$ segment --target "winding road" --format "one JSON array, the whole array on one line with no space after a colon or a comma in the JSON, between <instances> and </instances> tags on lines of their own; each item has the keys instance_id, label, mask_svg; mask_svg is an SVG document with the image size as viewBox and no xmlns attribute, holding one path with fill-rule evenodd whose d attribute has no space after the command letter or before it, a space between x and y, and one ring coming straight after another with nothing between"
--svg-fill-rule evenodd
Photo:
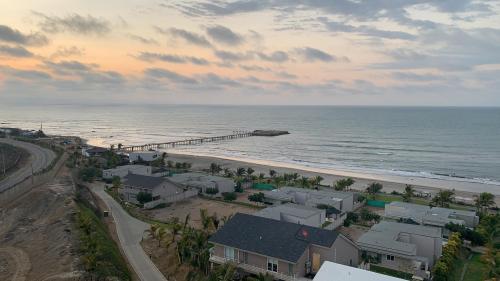
<instances>
[{"instance_id":1,"label":"winding road","mask_svg":"<svg viewBox=\"0 0 500 281\"><path fill-rule=\"evenodd\" d=\"M121 246L129 262L138 276L143 281L168 281L146 254L140 244L144 234L145 230L149 229L150 225L131 216L123 209L119 203L114 200L110 195L105 192L103 186L100 185L93 188L93 192L101 198L107 206L113 217Z\"/></svg>"},{"instance_id":2,"label":"winding road","mask_svg":"<svg viewBox=\"0 0 500 281\"><path fill-rule=\"evenodd\" d=\"M26 150L30 155L28 161L25 165L8 176L0 182L0 192L2 192L21 182L32 175L32 172L36 173L44 169L50 165L52 161L56 158L56 154L51 150L47 149L31 143L19 141L11 139L0 138L0 142L21 148Z\"/></svg>"}]
</instances>

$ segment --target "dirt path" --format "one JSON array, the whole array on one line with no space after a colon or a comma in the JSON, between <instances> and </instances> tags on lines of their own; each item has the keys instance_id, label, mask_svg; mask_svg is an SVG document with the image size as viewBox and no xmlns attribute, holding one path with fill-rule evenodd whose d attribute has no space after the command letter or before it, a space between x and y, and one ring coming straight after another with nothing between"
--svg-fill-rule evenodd
<instances>
[{"instance_id":1,"label":"dirt path","mask_svg":"<svg viewBox=\"0 0 500 281\"><path fill-rule=\"evenodd\" d=\"M0 255L6 255L9 261L13 262L12 267L13 267L11 281L22 281L26 280L26 276L30 269L31 265L28 255L22 250L18 248L12 247L5 247L0 249Z\"/></svg>"}]
</instances>

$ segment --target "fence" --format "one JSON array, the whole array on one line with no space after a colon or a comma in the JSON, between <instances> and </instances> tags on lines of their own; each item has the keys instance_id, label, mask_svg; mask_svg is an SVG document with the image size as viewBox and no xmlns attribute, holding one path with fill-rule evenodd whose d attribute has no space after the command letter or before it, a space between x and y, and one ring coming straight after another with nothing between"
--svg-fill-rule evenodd
<instances>
[{"instance_id":1,"label":"fence","mask_svg":"<svg viewBox=\"0 0 500 281\"><path fill-rule=\"evenodd\" d=\"M0 206L3 206L8 203L14 200L23 194L38 186L42 185L49 182L54 179L55 176L67 159L69 157L65 152L58 160L54 167L47 172L28 177L21 182L4 191L0 193Z\"/></svg>"},{"instance_id":2,"label":"fence","mask_svg":"<svg viewBox=\"0 0 500 281\"><path fill-rule=\"evenodd\" d=\"M191 189L186 191L179 194L172 195L161 198L157 200L145 203L144 202L144 207L145 209L149 209L153 208L158 205L164 203L171 203L179 201L199 195L198 194L198 190L194 189Z\"/></svg>"}]
</instances>

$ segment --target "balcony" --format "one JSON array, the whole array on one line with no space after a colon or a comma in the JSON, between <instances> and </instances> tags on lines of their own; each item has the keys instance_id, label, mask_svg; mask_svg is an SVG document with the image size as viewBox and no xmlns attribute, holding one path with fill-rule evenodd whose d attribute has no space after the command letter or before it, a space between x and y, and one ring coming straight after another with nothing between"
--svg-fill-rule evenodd
<instances>
[{"instance_id":1,"label":"balcony","mask_svg":"<svg viewBox=\"0 0 500 281\"><path fill-rule=\"evenodd\" d=\"M239 268L249 273L258 274L260 273L265 274L267 273L271 275L276 279L278 280L291 281L310 281L312 280L304 277L300 277L288 275L281 273L269 271L268 272L267 268L263 268L252 265L239 262L231 260L227 260L224 258L218 256L212 255L211 254L210 261L211 262L219 264L223 264L227 262L232 262L236 264L238 268Z\"/></svg>"}]
</instances>

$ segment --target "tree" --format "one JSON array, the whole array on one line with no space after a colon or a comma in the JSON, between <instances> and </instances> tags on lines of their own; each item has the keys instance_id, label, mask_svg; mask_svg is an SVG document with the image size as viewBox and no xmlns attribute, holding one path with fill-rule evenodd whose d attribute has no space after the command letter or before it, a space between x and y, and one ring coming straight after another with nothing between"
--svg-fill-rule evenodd
<instances>
[{"instance_id":1,"label":"tree","mask_svg":"<svg viewBox=\"0 0 500 281\"><path fill-rule=\"evenodd\" d=\"M256 171L252 168L250 167L248 167L246 171L247 175L250 176Z\"/></svg>"},{"instance_id":2,"label":"tree","mask_svg":"<svg viewBox=\"0 0 500 281\"><path fill-rule=\"evenodd\" d=\"M208 187L205 189L205 193L210 195L214 195L218 193L219 193L219 189L216 187Z\"/></svg>"},{"instance_id":3,"label":"tree","mask_svg":"<svg viewBox=\"0 0 500 281\"><path fill-rule=\"evenodd\" d=\"M120 188L121 184L121 178L117 176L114 176L112 180L112 182L113 188L118 189L116 188Z\"/></svg>"},{"instance_id":4,"label":"tree","mask_svg":"<svg viewBox=\"0 0 500 281\"><path fill-rule=\"evenodd\" d=\"M223 192L222 195L224 200L227 201L233 201L237 199L237 196L235 192Z\"/></svg>"},{"instance_id":5,"label":"tree","mask_svg":"<svg viewBox=\"0 0 500 281\"><path fill-rule=\"evenodd\" d=\"M224 176L229 178L233 177L233 172L228 168L224 168L223 173L224 171Z\"/></svg>"},{"instance_id":6,"label":"tree","mask_svg":"<svg viewBox=\"0 0 500 281\"><path fill-rule=\"evenodd\" d=\"M246 169L242 167L238 167L240 168L237 168L236 173L237 176L239 177L243 177L246 173Z\"/></svg>"},{"instance_id":7,"label":"tree","mask_svg":"<svg viewBox=\"0 0 500 281\"><path fill-rule=\"evenodd\" d=\"M452 202L454 194L454 191L450 190L440 190L436 196L432 199L432 203L437 205L441 207L448 207L451 202Z\"/></svg>"},{"instance_id":8,"label":"tree","mask_svg":"<svg viewBox=\"0 0 500 281\"><path fill-rule=\"evenodd\" d=\"M211 163L209 169L211 174L213 175L217 174L222 170L221 166L215 163Z\"/></svg>"},{"instance_id":9,"label":"tree","mask_svg":"<svg viewBox=\"0 0 500 281\"><path fill-rule=\"evenodd\" d=\"M118 150L121 150L122 146L123 147L122 143L118 143Z\"/></svg>"},{"instance_id":10,"label":"tree","mask_svg":"<svg viewBox=\"0 0 500 281\"><path fill-rule=\"evenodd\" d=\"M173 161L169 160L167 162L167 167L169 168L173 168L174 166L174 165Z\"/></svg>"},{"instance_id":11,"label":"tree","mask_svg":"<svg viewBox=\"0 0 500 281\"><path fill-rule=\"evenodd\" d=\"M379 192L383 189L383 185L382 184L377 182L373 182L366 188L366 192L373 196L374 195Z\"/></svg>"},{"instance_id":12,"label":"tree","mask_svg":"<svg viewBox=\"0 0 500 281\"><path fill-rule=\"evenodd\" d=\"M300 186L304 188L308 188L310 186L310 182L308 177L306 177L302 176L299 181Z\"/></svg>"},{"instance_id":13,"label":"tree","mask_svg":"<svg viewBox=\"0 0 500 281\"><path fill-rule=\"evenodd\" d=\"M403 201L406 202L410 202L412 197L414 197L414 189L412 185L410 184L406 184L405 191L403 195Z\"/></svg>"},{"instance_id":14,"label":"tree","mask_svg":"<svg viewBox=\"0 0 500 281\"><path fill-rule=\"evenodd\" d=\"M318 188L318 187L324 179L322 176L318 175L314 177L313 176L312 183L316 188Z\"/></svg>"},{"instance_id":15,"label":"tree","mask_svg":"<svg viewBox=\"0 0 500 281\"><path fill-rule=\"evenodd\" d=\"M265 174L264 173L260 173L258 177L259 181L263 182L262 181L264 180L265 176Z\"/></svg>"},{"instance_id":16,"label":"tree","mask_svg":"<svg viewBox=\"0 0 500 281\"><path fill-rule=\"evenodd\" d=\"M142 191L138 193L136 197L137 201L141 204L142 204L153 201L152 200L152 195L151 193L143 192Z\"/></svg>"},{"instance_id":17,"label":"tree","mask_svg":"<svg viewBox=\"0 0 500 281\"><path fill-rule=\"evenodd\" d=\"M349 178L341 179L335 182L334 189L340 191L344 191L348 189L349 189L350 186L354 184L355 181L352 178L348 177Z\"/></svg>"},{"instance_id":18,"label":"tree","mask_svg":"<svg viewBox=\"0 0 500 281\"><path fill-rule=\"evenodd\" d=\"M271 169L270 168L269 173L270 177L273 178L277 175L277 172L275 170Z\"/></svg>"},{"instance_id":19,"label":"tree","mask_svg":"<svg viewBox=\"0 0 500 281\"><path fill-rule=\"evenodd\" d=\"M256 202L263 202L265 197L264 193L260 192L258 193L256 193L248 196L249 201Z\"/></svg>"},{"instance_id":20,"label":"tree","mask_svg":"<svg viewBox=\"0 0 500 281\"><path fill-rule=\"evenodd\" d=\"M482 192L484 193L480 193L479 196L476 197L475 202L477 209L479 212L484 213L485 210L495 205L495 200L494 202L495 197L493 194L486 192Z\"/></svg>"}]
</instances>

